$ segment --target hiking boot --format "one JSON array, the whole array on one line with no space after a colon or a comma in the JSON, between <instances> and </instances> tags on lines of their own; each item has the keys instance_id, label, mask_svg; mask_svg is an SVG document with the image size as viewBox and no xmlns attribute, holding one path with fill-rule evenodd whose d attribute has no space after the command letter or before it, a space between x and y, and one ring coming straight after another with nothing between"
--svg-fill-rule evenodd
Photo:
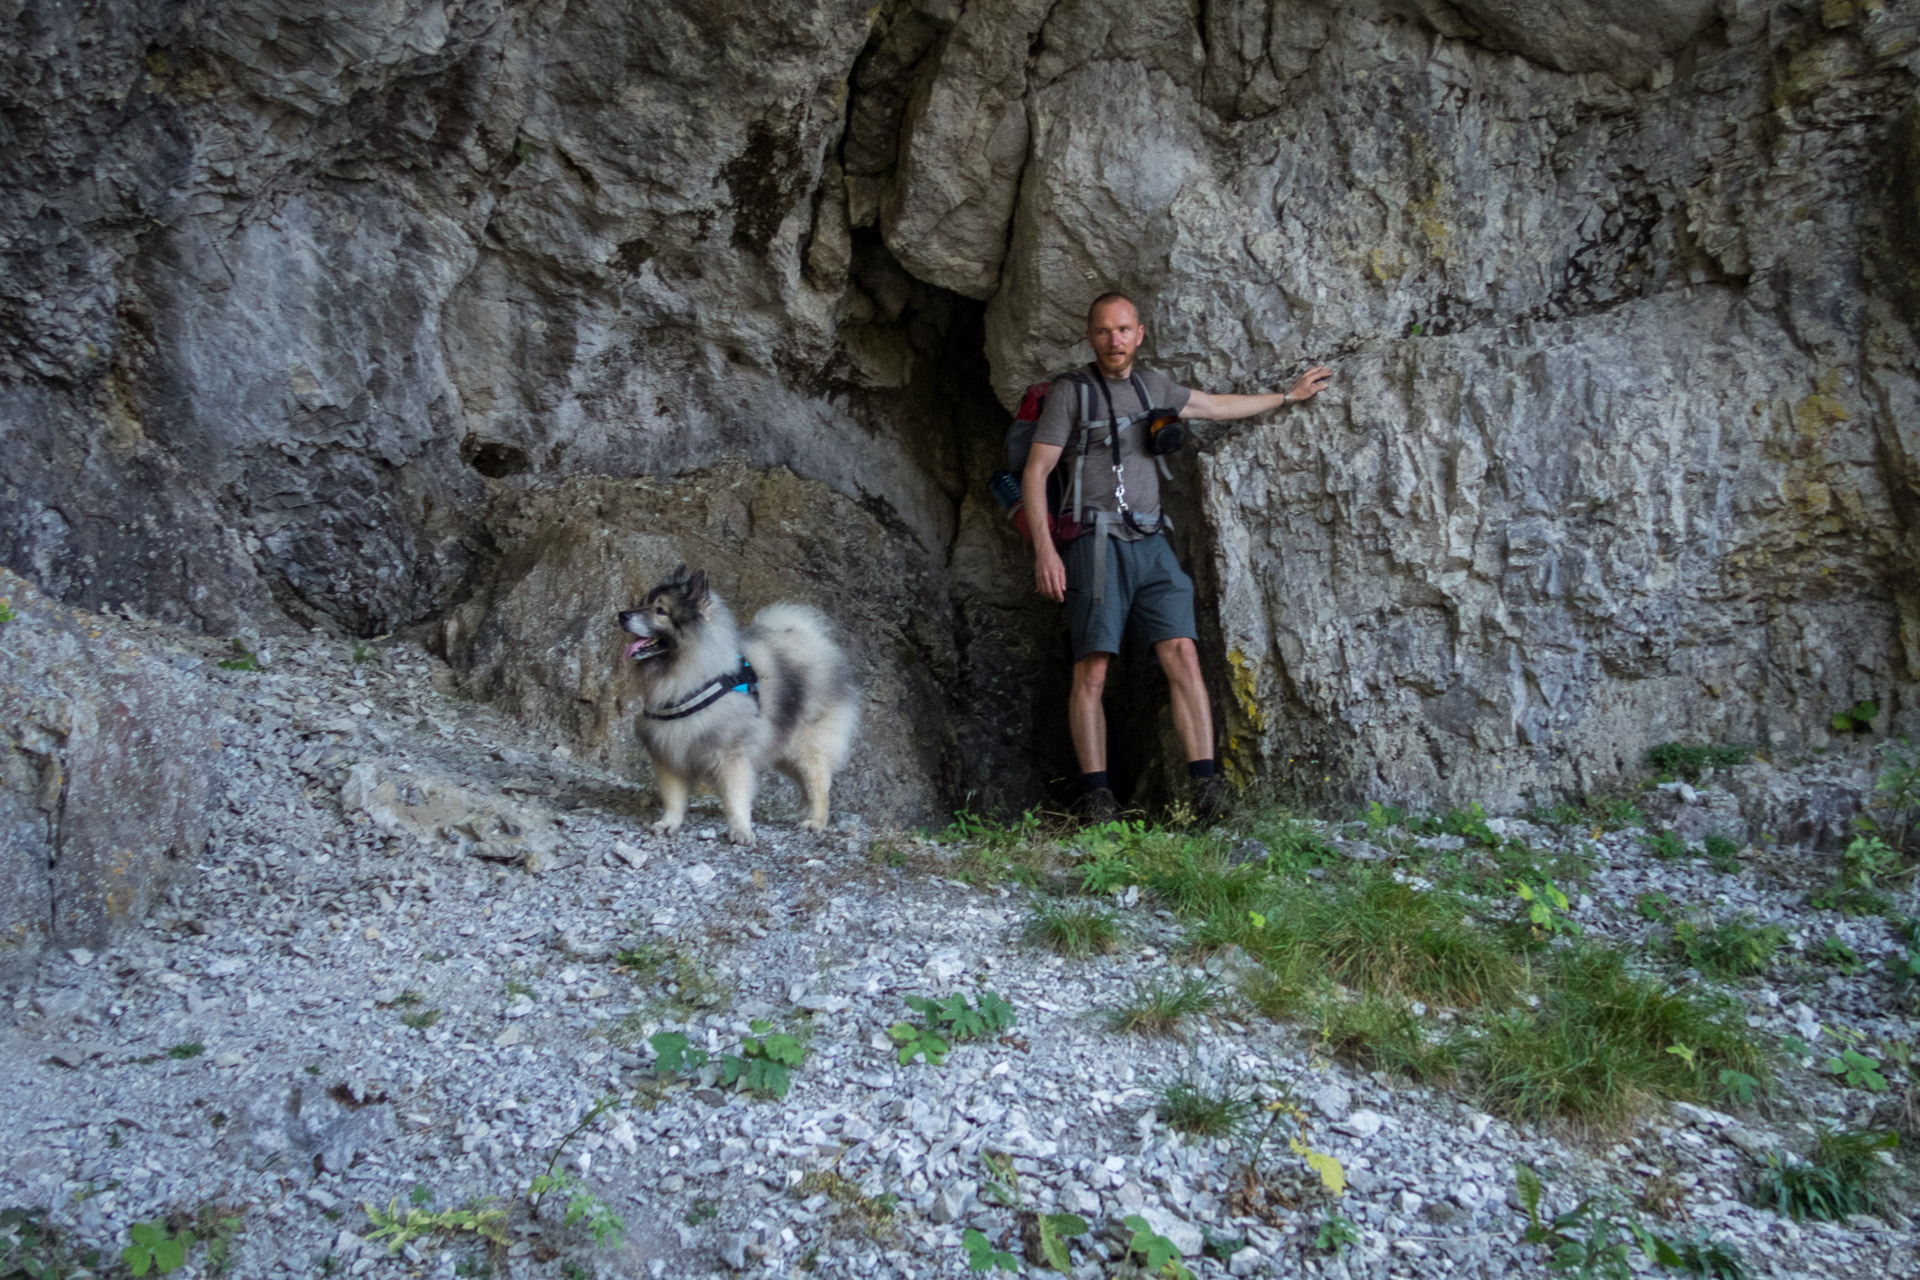
<instances>
[{"instance_id":1,"label":"hiking boot","mask_svg":"<svg viewBox=\"0 0 1920 1280\"><path fill-rule=\"evenodd\" d=\"M1225 778L1216 773L1208 777L1194 780L1191 793L1191 804L1196 818L1202 822L1213 822L1225 816L1233 804L1231 790Z\"/></svg>"},{"instance_id":2,"label":"hiking boot","mask_svg":"<svg viewBox=\"0 0 1920 1280\"><path fill-rule=\"evenodd\" d=\"M1099 787L1084 792L1079 805L1079 815L1083 825L1099 825L1119 820L1120 807L1114 794L1109 788Z\"/></svg>"}]
</instances>

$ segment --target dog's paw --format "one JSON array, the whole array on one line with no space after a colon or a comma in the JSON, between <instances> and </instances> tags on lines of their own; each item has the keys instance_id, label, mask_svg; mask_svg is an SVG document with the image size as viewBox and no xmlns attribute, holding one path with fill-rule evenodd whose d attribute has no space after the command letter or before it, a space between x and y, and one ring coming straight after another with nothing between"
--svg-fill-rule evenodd
<instances>
[{"instance_id":1,"label":"dog's paw","mask_svg":"<svg viewBox=\"0 0 1920 1280\"><path fill-rule=\"evenodd\" d=\"M740 846L751 847L755 841L755 837L751 828L731 828L728 833L729 843Z\"/></svg>"},{"instance_id":2,"label":"dog's paw","mask_svg":"<svg viewBox=\"0 0 1920 1280\"><path fill-rule=\"evenodd\" d=\"M663 818L652 824L651 831L655 836L669 838L675 835L680 828L681 824L677 822L673 822Z\"/></svg>"},{"instance_id":3,"label":"dog's paw","mask_svg":"<svg viewBox=\"0 0 1920 1280\"><path fill-rule=\"evenodd\" d=\"M808 818L799 824L801 830L809 832L819 832L827 829L828 824L825 820L818 821Z\"/></svg>"}]
</instances>

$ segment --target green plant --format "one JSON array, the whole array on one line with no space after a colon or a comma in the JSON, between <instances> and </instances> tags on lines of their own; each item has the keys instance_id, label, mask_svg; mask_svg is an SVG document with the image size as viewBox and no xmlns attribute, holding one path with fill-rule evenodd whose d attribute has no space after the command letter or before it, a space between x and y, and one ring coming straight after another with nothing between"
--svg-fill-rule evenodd
<instances>
[{"instance_id":1,"label":"green plant","mask_svg":"<svg viewBox=\"0 0 1920 1280\"><path fill-rule=\"evenodd\" d=\"M1377 801L1372 801L1360 820L1366 825L1369 835L1377 837L1394 828L1405 825L1408 816L1398 807L1384 806Z\"/></svg>"},{"instance_id":2,"label":"green plant","mask_svg":"<svg viewBox=\"0 0 1920 1280\"><path fill-rule=\"evenodd\" d=\"M358 664L377 659L379 655L378 651L357 641L353 645L351 657L354 663Z\"/></svg>"},{"instance_id":3,"label":"green plant","mask_svg":"<svg viewBox=\"0 0 1920 1280\"><path fill-rule=\"evenodd\" d=\"M565 1170L551 1170L535 1177L529 1184L528 1195L531 1203L538 1205L550 1194L566 1198L566 1207L563 1224L570 1227L585 1222L598 1248L625 1235L625 1223L608 1205Z\"/></svg>"},{"instance_id":4,"label":"green plant","mask_svg":"<svg viewBox=\"0 0 1920 1280\"><path fill-rule=\"evenodd\" d=\"M1667 894L1657 891L1638 894L1634 903L1634 911L1643 919L1658 922L1666 919L1672 904Z\"/></svg>"},{"instance_id":5,"label":"green plant","mask_svg":"<svg viewBox=\"0 0 1920 1280\"><path fill-rule=\"evenodd\" d=\"M981 1154L984 1182L981 1195L1007 1208L1020 1209L1023 1200L1018 1172L1014 1165L1012 1156L984 1150Z\"/></svg>"},{"instance_id":6,"label":"green plant","mask_svg":"<svg viewBox=\"0 0 1920 1280\"><path fill-rule=\"evenodd\" d=\"M1637 806L1630 800L1615 797L1589 804L1598 825L1608 831L1619 830L1644 825L1644 816Z\"/></svg>"},{"instance_id":7,"label":"green plant","mask_svg":"<svg viewBox=\"0 0 1920 1280\"><path fill-rule=\"evenodd\" d=\"M1314 1011L1323 1046L1329 1055L1369 1071L1380 1070L1399 1077L1423 1083L1452 1078L1459 1064L1459 1048L1453 1041L1431 1042L1410 1007L1404 1002L1370 994L1357 1000L1324 999Z\"/></svg>"},{"instance_id":8,"label":"green plant","mask_svg":"<svg viewBox=\"0 0 1920 1280\"><path fill-rule=\"evenodd\" d=\"M783 1099L791 1086L791 1071L803 1063L807 1050L798 1038L788 1034L771 1032L771 1023L756 1019L749 1023L751 1034L742 1039L740 1052L721 1054L717 1060L719 1082L765 1097ZM648 1038L656 1053L655 1076L664 1079L708 1065L707 1050L691 1045L685 1033L663 1031Z\"/></svg>"},{"instance_id":9,"label":"green plant","mask_svg":"<svg viewBox=\"0 0 1920 1280\"><path fill-rule=\"evenodd\" d=\"M1680 1271L1699 1280L1750 1280L1742 1252L1736 1245L1721 1240L1702 1231L1685 1242L1661 1241L1671 1252L1671 1261L1659 1256L1655 1259L1661 1265Z\"/></svg>"},{"instance_id":10,"label":"green plant","mask_svg":"<svg viewBox=\"0 0 1920 1280\"><path fill-rule=\"evenodd\" d=\"M1117 920L1112 914L1083 902L1063 905L1047 904L1037 907L1026 929L1027 938L1065 957L1079 959L1099 954L1110 954L1118 950L1121 935Z\"/></svg>"},{"instance_id":11,"label":"green plant","mask_svg":"<svg viewBox=\"0 0 1920 1280\"><path fill-rule=\"evenodd\" d=\"M1662 979L1632 971L1623 952L1588 943L1557 952L1537 1008L1491 1017L1467 1051L1468 1065L1493 1111L1527 1122L1553 1121L1580 1129L1617 1130L1657 1098L1710 1102L1725 1091L1717 1073L1727 1068L1753 1077L1763 1088L1768 1077L1764 1054L1749 1036L1738 1003L1706 989L1670 989Z\"/></svg>"},{"instance_id":12,"label":"green plant","mask_svg":"<svg viewBox=\"0 0 1920 1280\"><path fill-rule=\"evenodd\" d=\"M1229 1085L1214 1086L1203 1079L1182 1077L1155 1088L1155 1115L1171 1129L1197 1137L1228 1137L1235 1133L1256 1109L1249 1092Z\"/></svg>"},{"instance_id":13,"label":"green plant","mask_svg":"<svg viewBox=\"0 0 1920 1280\"><path fill-rule=\"evenodd\" d=\"M986 1236L977 1228L966 1228L962 1238L962 1246L968 1256L968 1269L973 1272L981 1272L996 1269L1018 1273L1022 1269L1013 1254L994 1248Z\"/></svg>"},{"instance_id":14,"label":"green plant","mask_svg":"<svg viewBox=\"0 0 1920 1280\"><path fill-rule=\"evenodd\" d=\"M230 643L235 656L220 661L216 664L218 668L224 670L258 672L260 668L256 655L247 649L240 639L234 638Z\"/></svg>"},{"instance_id":15,"label":"green plant","mask_svg":"<svg viewBox=\"0 0 1920 1280\"><path fill-rule=\"evenodd\" d=\"M1157 978L1136 980L1127 1001L1104 1012L1108 1031L1152 1035L1175 1035L1181 1031L1187 1017L1212 1011L1219 1005L1219 994L1208 979L1196 975L1175 980Z\"/></svg>"},{"instance_id":16,"label":"green plant","mask_svg":"<svg viewBox=\"0 0 1920 1280\"><path fill-rule=\"evenodd\" d=\"M691 1204L683 1216L683 1220L688 1227L697 1226L716 1217L719 1211L716 1203L707 1197L698 1197Z\"/></svg>"},{"instance_id":17,"label":"green plant","mask_svg":"<svg viewBox=\"0 0 1920 1280\"><path fill-rule=\"evenodd\" d=\"M1452 809L1443 814L1415 819L1407 825L1417 833L1429 835L1452 835L1489 847L1496 847L1501 842L1488 825L1488 816L1478 803L1474 801L1465 809Z\"/></svg>"},{"instance_id":18,"label":"green plant","mask_svg":"<svg viewBox=\"0 0 1920 1280\"><path fill-rule=\"evenodd\" d=\"M1686 843L1678 834L1671 831L1665 831L1654 833L1647 833L1642 840L1643 847L1656 857L1668 861L1681 859L1689 856L1690 851Z\"/></svg>"},{"instance_id":19,"label":"green plant","mask_svg":"<svg viewBox=\"0 0 1920 1280\"><path fill-rule=\"evenodd\" d=\"M1845 942L1837 936L1829 936L1821 941L1813 950L1813 957L1816 961L1834 967L1846 976L1856 976L1866 970L1857 953Z\"/></svg>"},{"instance_id":20,"label":"green plant","mask_svg":"<svg viewBox=\"0 0 1920 1280\"><path fill-rule=\"evenodd\" d=\"M1703 975L1711 978L1730 979L1764 972L1787 939L1786 929L1776 925L1755 926L1750 917L1702 925L1696 921L1684 919L1674 923L1672 937L1673 949Z\"/></svg>"},{"instance_id":21,"label":"green plant","mask_svg":"<svg viewBox=\"0 0 1920 1280\"><path fill-rule=\"evenodd\" d=\"M1724 1096L1742 1104L1750 1103L1755 1100L1756 1093L1762 1082L1758 1077L1730 1068L1721 1068L1717 1074L1717 1080L1723 1091Z\"/></svg>"},{"instance_id":22,"label":"green plant","mask_svg":"<svg viewBox=\"0 0 1920 1280\"><path fill-rule=\"evenodd\" d=\"M1657 774L1697 783L1705 770L1728 768L1747 763L1753 756L1752 746L1730 745L1717 746L1707 745L1688 746L1673 742L1658 744L1646 752L1644 762Z\"/></svg>"},{"instance_id":23,"label":"green plant","mask_svg":"<svg viewBox=\"0 0 1920 1280\"><path fill-rule=\"evenodd\" d=\"M506 1227L507 1210L489 1201L475 1201L465 1208L436 1211L417 1205L402 1211L396 1196L384 1212L371 1204L362 1205L372 1228L364 1237L370 1241L386 1239L389 1255L397 1255L411 1241L441 1234L467 1232L503 1248L509 1243Z\"/></svg>"},{"instance_id":24,"label":"green plant","mask_svg":"<svg viewBox=\"0 0 1920 1280\"><path fill-rule=\"evenodd\" d=\"M1853 1213L1876 1213L1881 1207L1876 1187L1886 1172L1878 1153L1895 1149L1898 1139L1894 1133L1859 1130L1834 1131L1823 1127L1818 1130L1812 1152L1805 1161L1777 1152L1767 1155L1766 1167L1755 1189L1754 1203L1799 1221L1808 1218L1835 1222Z\"/></svg>"},{"instance_id":25,"label":"green plant","mask_svg":"<svg viewBox=\"0 0 1920 1280\"><path fill-rule=\"evenodd\" d=\"M11 608L9 598L0 597L0 626L10 623L18 618L18 613ZM1 1236L0 1241L5 1239Z\"/></svg>"},{"instance_id":26,"label":"green plant","mask_svg":"<svg viewBox=\"0 0 1920 1280\"><path fill-rule=\"evenodd\" d=\"M1837 734L1863 734L1871 731L1872 720L1879 714L1877 704L1870 700L1861 700L1844 710L1834 713L1830 720L1831 730Z\"/></svg>"},{"instance_id":27,"label":"green plant","mask_svg":"<svg viewBox=\"0 0 1920 1280\"><path fill-rule=\"evenodd\" d=\"M1046 1265L1061 1274L1072 1274L1071 1255L1068 1240L1086 1233L1090 1226L1085 1219L1070 1213L1036 1214L1035 1222L1040 1253Z\"/></svg>"},{"instance_id":28,"label":"green plant","mask_svg":"<svg viewBox=\"0 0 1920 1280\"><path fill-rule=\"evenodd\" d=\"M1703 842L1703 851L1713 869L1720 874L1736 874L1739 870L1739 857L1742 847L1740 842L1722 834L1714 833L1706 836Z\"/></svg>"},{"instance_id":29,"label":"green plant","mask_svg":"<svg viewBox=\"0 0 1920 1280\"><path fill-rule=\"evenodd\" d=\"M1896 851L1907 852L1911 843L1916 823L1920 821L1920 753L1903 743L1884 743L1880 749L1884 766L1877 776L1874 793L1865 812L1855 822L1865 831L1879 836Z\"/></svg>"},{"instance_id":30,"label":"green plant","mask_svg":"<svg viewBox=\"0 0 1920 1280\"><path fill-rule=\"evenodd\" d=\"M615 952L614 961L616 967L643 977L653 975L668 958L667 952L659 946L647 942L633 947L620 949Z\"/></svg>"},{"instance_id":31,"label":"green plant","mask_svg":"<svg viewBox=\"0 0 1920 1280\"><path fill-rule=\"evenodd\" d=\"M1850 1048L1845 1048L1839 1055L1828 1057L1825 1066L1827 1072L1840 1078L1847 1087L1863 1089L1871 1093L1887 1093L1890 1087L1878 1060Z\"/></svg>"},{"instance_id":32,"label":"green plant","mask_svg":"<svg viewBox=\"0 0 1920 1280\"><path fill-rule=\"evenodd\" d=\"M15 1206L0 1211L0 1280L23 1277L27 1280L63 1280L78 1271L89 1271L98 1266L98 1250L77 1250L61 1231L46 1222L47 1209Z\"/></svg>"},{"instance_id":33,"label":"green plant","mask_svg":"<svg viewBox=\"0 0 1920 1280\"><path fill-rule=\"evenodd\" d=\"M205 1048L204 1044L197 1042L186 1042L170 1047L166 1052L166 1057L177 1060L187 1060L201 1055Z\"/></svg>"},{"instance_id":34,"label":"green plant","mask_svg":"<svg viewBox=\"0 0 1920 1280\"><path fill-rule=\"evenodd\" d=\"M824 1193L842 1213L852 1215L867 1236L878 1239L886 1233L899 1211L899 1196L891 1191L873 1195L867 1194L858 1183L840 1173L836 1163L835 1168L807 1171L794 1188L794 1194L801 1198Z\"/></svg>"},{"instance_id":35,"label":"green plant","mask_svg":"<svg viewBox=\"0 0 1920 1280\"><path fill-rule=\"evenodd\" d=\"M1529 1221L1520 1238L1522 1243L1540 1245L1548 1251L1547 1272L1572 1276L1582 1280L1629 1280L1635 1272L1630 1260L1635 1244L1647 1259L1659 1266L1682 1267L1682 1256L1669 1241L1649 1231L1612 1195L1583 1198L1574 1208L1543 1221L1539 1208L1543 1189L1537 1173L1525 1163L1515 1163L1516 1192Z\"/></svg>"},{"instance_id":36,"label":"green plant","mask_svg":"<svg viewBox=\"0 0 1920 1280\"><path fill-rule=\"evenodd\" d=\"M1123 1223L1132 1233L1127 1248L1127 1258L1138 1258L1147 1275L1163 1275L1179 1280L1193 1280L1192 1274L1182 1263L1180 1250L1166 1238L1155 1233L1145 1219L1136 1214L1123 1219Z\"/></svg>"},{"instance_id":37,"label":"green plant","mask_svg":"<svg viewBox=\"0 0 1920 1280\"><path fill-rule=\"evenodd\" d=\"M122 1249L121 1258L135 1277L145 1276L150 1269L169 1275L184 1265L187 1252L194 1246L195 1238L191 1230L184 1228L175 1233L164 1219L146 1223L133 1223L128 1230L130 1243Z\"/></svg>"},{"instance_id":38,"label":"green plant","mask_svg":"<svg viewBox=\"0 0 1920 1280\"><path fill-rule=\"evenodd\" d=\"M1516 881L1513 887L1516 896L1526 908L1528 922L1536 937L1543 938L1561 934L1580 934L1582 927L1570 917L1571 906L1569 898L1550 881L1544 881L1538 891L1525 881Z\"/></svg>"},{"instance_id":39,"label":"green plant","mask_svg":"<svg viewBox=\"0 0 1920 1280\"><path fill-rule=\"evenodd\" d=\"M944 998L905 997L906 1006L923 1017L919 1025L903 1021L893 1024L887 1032L897 1048L897 1060L904 1065L923 1055L929 1065L940 1066L953 1046L964 1041L1005 1032L1015 1025L1018 1017L1012 1006L994 992L981 990L976 1001L959 992Z\"/></svg>"},{"instance_id":40,"label":"green plant","mask_svg":"<svg viewBox=\"0 0 1920 1280\"><path fill-rule=\"evenodd\" d=\"M1336 1209L1329 1208L1320 1223L1315 1238L1314 1247L1320 1251L1343 1255L1348 1247L1360 1243L1362 1239L1358 1226L1348 1216Z\"/></svg>"},{"instance_id":41,"label":"green plant","mask_svg":"<svg viewBox=\"0 0 1920 1280\"><path fill-rule=\"evenodd\" d=\"M435 1026L442 1016L442 1011L436 1007L402 1013L401 1020L410 1029L424 1030Z\"/></svg>"},{"instance_id":42,"label":"green plant","mask_svg":"<svg viewBox=\"0 0 1920 1280\"><path fill-rule=\"evenodd\" d=\"M204 1247L205 1269L209 1275L223 1274L232 1263L235 1248L244 1232L244 1220L239 1210L231 1206L215 1203L201 1205L195 1216L194 1226Z\"/></svg>"}]
</instances>

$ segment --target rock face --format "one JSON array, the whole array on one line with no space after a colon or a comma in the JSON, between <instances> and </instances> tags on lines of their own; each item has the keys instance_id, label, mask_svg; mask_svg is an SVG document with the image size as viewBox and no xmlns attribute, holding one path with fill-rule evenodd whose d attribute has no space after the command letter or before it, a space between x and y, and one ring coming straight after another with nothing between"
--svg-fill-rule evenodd
<instances>
[{"instance_id":1,"label":"rock face","mask_svg":"<svg viewBox=\"0 0 1920 1280\"><path fill-rule=\"evenodd\" d=\"M820 485L809 511L860 514L805 531L878 595L856 625L874 680L941 725L870 782L891 812L949 803L976 782L1012 800L1071 770L1058 736L1056 622L1031 604L1022 552L981 496L1005 410L1024 383L1077 361L1084 305L1102 287L1137 293L1157 367L1210 391L1273 389L1311 359L1336 364L1337 386L1312 407L1208 437L1178 485L1233 766L1245 777L1294 772L1345 793L1496 804L1592 785L1668 737L1819 746L1831 712L1868 697L1905 730L1920 657L1909 516L1919 484L1920 16L1904 4L1463 0L941 1L508 5L502 0L108 0L86 7L26 0L0 26L0 95L11 136L0 162L0 558L67 603L135 608L213 631L315 625L357 634L443 624L475 687L549 719L591 753L611 751L618 705L579 703L604 675L528 649L512 603L571 580L584 598L617 580L576 505L642 477L701 489L731 467ZM751 565L809 577L778 522L695 546L754 595ZM1158 677L1142 672L1127 714L1151 740ZM886 671L885 644L906 635L924 664ZM545 531L539 549L500 523L510 509ZM630 508L622 539L665 539Z\"/></svg>"},{"instance_id":2,"label":"rock face","mask_svg":"<svg viewBox=\"0 0 1920 1280\"><path fill-rule=\"evenodd\" d=\"M0 598L14 616L0 627L0 829L0 967L51 942L66 946L99 946L114 926L139 919L163 890L178 860L197 856L207 840L212 806L219 798L219 748L212 709L191 681L136 645L111 635L112 620L53 605L18 576L0 569Z\"/></svg>"}]
</instances>

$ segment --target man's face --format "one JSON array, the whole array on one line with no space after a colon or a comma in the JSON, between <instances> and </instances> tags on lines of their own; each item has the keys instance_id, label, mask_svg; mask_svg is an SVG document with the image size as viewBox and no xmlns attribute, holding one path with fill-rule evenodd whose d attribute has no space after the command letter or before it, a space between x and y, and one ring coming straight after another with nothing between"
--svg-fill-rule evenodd
<instances>
[{"instance_id":1,"label":"man's face","mask_svg":"<svg viewBox=\"0 0 1920 1280\"><path fill-rule=\"evenodd\" d=\"M1095 353L1096 360L1105 375L1112 378L1124 377L1130 370L1136 349L1145 335L1134 307L1123 299L1106 303L1095 309L1089 322L1087 337Z\"/></svg>"}]
</instances>

